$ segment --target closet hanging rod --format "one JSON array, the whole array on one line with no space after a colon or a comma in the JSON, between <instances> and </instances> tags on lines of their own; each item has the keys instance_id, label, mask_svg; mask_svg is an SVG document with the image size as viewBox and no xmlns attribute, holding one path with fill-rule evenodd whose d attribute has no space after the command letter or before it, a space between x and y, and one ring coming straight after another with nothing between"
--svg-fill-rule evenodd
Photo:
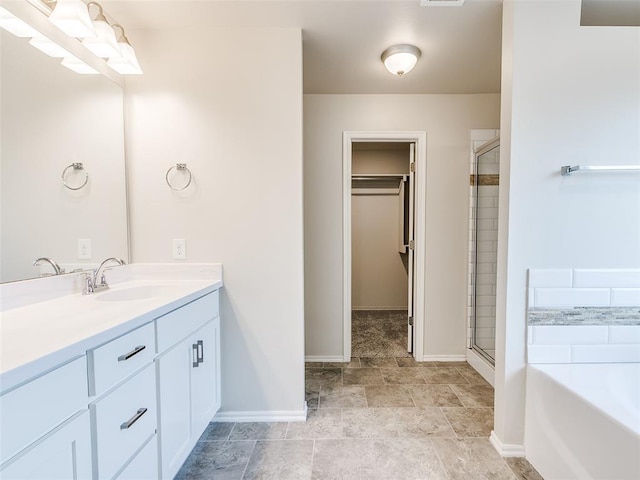
<instances>
[{"instance_id":1,"label":"closet hanging rod","mask_svg":"<svg viewBox=\"0 0 640 480\"><path fill-rule=\"evenodd\" d=\"M574 166L561 166L561 175L565 176L580 171L640 171L640 165L626 165L616 166L612 165L604 166L587 166L578 165Z\"/></svg>"},{"instance_id":2,"label":"closet hanging rod","mask_svg":"<svg viewBox=\"0 0 640 480\"><path fill-rule=\"evenodd\" d=\"M352 180L369 180L378 181L388 179L405 179L409 174L354 174L351 176Z\"/></svg>"}]
</instances>

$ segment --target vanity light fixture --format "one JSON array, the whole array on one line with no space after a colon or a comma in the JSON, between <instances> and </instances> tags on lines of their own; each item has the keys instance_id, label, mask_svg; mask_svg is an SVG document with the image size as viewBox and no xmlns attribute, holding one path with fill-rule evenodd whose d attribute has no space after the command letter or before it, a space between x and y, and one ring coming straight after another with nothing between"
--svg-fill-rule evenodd
<instances>
[{"instance_id":1,"label":"vanity light fixture","mask_svg":"<svg viewBox=\"0 0 640 480\"><path fill-rule=\"evenodd\" d=\"M141 74L143 73L136 57L135 52L128 40L125 34L124 28L118 24L113 24L113 29L119 29L121 33L118 38L118 45L120 49L120 57L112 57L107 60L107 65L118 73L126 75L137 74Z\"/></svg>"},{"instance_id":2,"label":"vanity light fixture","mask_svg":"<svg viewBox=\"0 0 640 480\"><path fill-rule=\"evenodd\" d=\"M0 6L0 27L6 30L16 36L22 38L38 36L41 34L28 24L11 13L4 8Z\"/></svg>"},{"instance_id":3,"label":"vanity light fixture","mask_svg":"<svg viewBox=\"0 0 640 480\"><path fill-rule=\"evenodd\" d=\"M407 44L398 44L387 48L381 55L381 59L384 65L389 72L397 76L401 76L407 73L413 69L421 55L421 52L419 48L413 45Z\"/></svg>"},{"instance_id":4,"label":"vanity light fixture","mask_svg":"<svg viewBox=\"0 0 640 480\"><path fill-rule=\"evenodd\" d=\"M62 47L53 41L46 37L42 36L38 37L35 37L30 40L29 44L46 54L52 57L57 58L71 57L73 55Z\"/></svg>"},{"instance_id":5,"label":"vanity light fixture","mask_svg":"<svg viewBox=\"0 0 640 480\"><path fill-rule=\"evenodd\" d=\"M64 58L61 62L62 65L68 68L77 73L82 74L99 74L99 72L79 59L73 56L69 56Z\"/></svg>"},{"instance_id":6,"label":"vanity light fixture","mask_svg":"<svg viewBox=\"0 0 640 480\"><path fill-rule=\"evenodd\" d=\"M82 39L82 44L95 55L101 58L108 58L120 56L121 54L114 30L108 22L104 15L102 6L94 1L87 4L89 12L92 6L98 9L98 13L93 19L93 24L96 33L96 37L90 37Z\"/></svg>"},{"instance_id":7,"label":"vanity light fixture","mask_svg":"<svg viewBox=\"0 0 640 480\"><path fill-rule=\"evenodd\" d=\"M49 18L50 21L69 36L79 38L96 37L96 30L90 16L87 5L80 0L57 0L54 8Z\"/></svg>"}]
</instances>

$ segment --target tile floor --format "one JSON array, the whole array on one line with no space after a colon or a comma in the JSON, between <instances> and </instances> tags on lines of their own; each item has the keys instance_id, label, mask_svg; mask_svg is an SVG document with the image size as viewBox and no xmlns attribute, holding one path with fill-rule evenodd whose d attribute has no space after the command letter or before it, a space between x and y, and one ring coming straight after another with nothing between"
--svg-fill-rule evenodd
<instances>
[{"instance_id":1,"label":"tile floor","mask_svg":"<svg viewBox=\"0 0 640 480\"><path fill-rule=\"evenodd\" d=\"M176 478L181 480L192 479L354 480L501 479L540 480L541 478L525 459L502 459L487 440L493 425L493 388L466 363L416 363L412 358L376 357L372 358L355 358L348 364L318 363L306 365L306 393L309 410L307 422L277 423L211 423Z\"/></svg>"}]
</instances>

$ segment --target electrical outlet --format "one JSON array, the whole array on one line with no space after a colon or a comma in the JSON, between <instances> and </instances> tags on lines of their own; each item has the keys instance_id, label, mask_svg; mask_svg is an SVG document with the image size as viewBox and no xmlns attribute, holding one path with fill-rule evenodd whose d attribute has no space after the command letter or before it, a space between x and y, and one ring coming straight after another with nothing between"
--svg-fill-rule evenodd
<instances>
[{"instance_id":1,"label":"electrical outlet","mask_svg":"<svg viewBox=\"0 0 640 480\"><path fill-rule=\"evenodd\" d=\"M77 239L78 255L78 259L92 259L91 244L91 239Z\"/></svg>"},{"instance_id":2,"label":"electrical outlet","mask_svg":"<svg viewBox=\"0 0 640 480\"><path fill-rule=\"evenodd\" d=\"M173 239L172 244L173 242L173 259L186 259L186 243L185 239Z\"/></svg>"}]
</instances>

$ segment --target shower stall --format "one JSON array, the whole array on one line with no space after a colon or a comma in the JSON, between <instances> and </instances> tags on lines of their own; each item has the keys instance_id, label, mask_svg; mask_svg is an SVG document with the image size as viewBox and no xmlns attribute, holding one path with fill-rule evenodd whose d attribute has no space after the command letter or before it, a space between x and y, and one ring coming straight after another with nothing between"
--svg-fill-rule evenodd
<instances>
[{"instance_id":1,"label":"shower stall","mask_svg":"<svg viewBox=\"0 0 640 480\"><path fill-rule=\"evenodd\" d=\"M496 138L479 147L474 153L473 170L470 183L471 207L470 290L470 348L492 365L495 364L496 287L497 262L498 220L500 140Z\"/></svg>"}]
</instances>

